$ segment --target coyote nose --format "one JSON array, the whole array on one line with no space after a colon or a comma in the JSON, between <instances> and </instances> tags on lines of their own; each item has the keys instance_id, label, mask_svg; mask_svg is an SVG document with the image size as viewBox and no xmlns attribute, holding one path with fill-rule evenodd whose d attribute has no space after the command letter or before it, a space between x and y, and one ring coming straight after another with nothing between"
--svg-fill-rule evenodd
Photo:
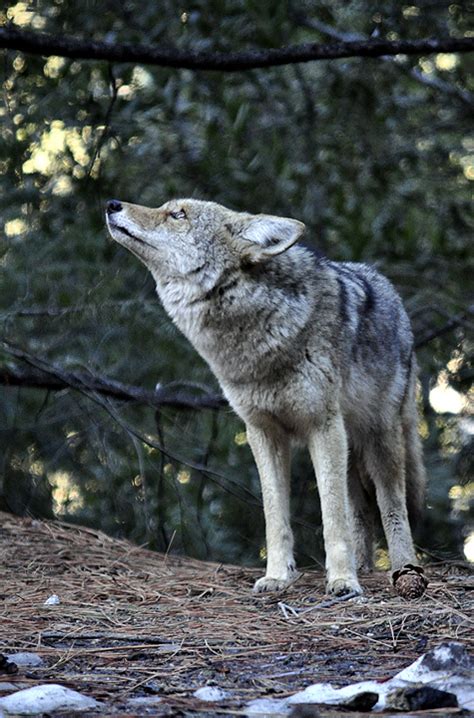
<instances>
[{"instance_id":1,"label":"coyote nose","mask_svg":"<svg viewBox=\"0 0 474 718\"><path fill-rule=\"evenodd\" d=\"M108 201L106 207L107 214L112 214L116 212L118 212L122 210L122 205L120 201L114 199Z\"/></svg>"}]
</instances>

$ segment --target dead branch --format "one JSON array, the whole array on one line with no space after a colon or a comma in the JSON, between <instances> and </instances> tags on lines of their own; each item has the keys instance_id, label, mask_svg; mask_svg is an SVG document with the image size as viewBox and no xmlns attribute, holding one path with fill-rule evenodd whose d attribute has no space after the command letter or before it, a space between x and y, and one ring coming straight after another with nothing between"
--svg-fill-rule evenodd
<instances>
[{"instance_id":1,"label":"dead branch","mask_svg":"<svg viewBox=\"0 0 474 718\"><path fill-rule=\"evenodd\" d=\"M0 341L0 348L11 356L23 361L31 367L27 370L17 367L4 366L0 368L0 384L7 386L18 386L44 389L57 391L71 388L81 391L91 391L126 402L132 402L157 408L170 407L180 409L217 409L228 405L226 401L221 395L208 393L196 396L179 391L170 392L165 386L153 391L132 385L128 385L110 378L91 374L87 372L68 371L47 362L5 341Z\"/></svg>"},{"instance_id":2,"label":"dead branch","mask_svg":"<svg viewBox=\"0 0 474 718\"><path fill-rule=\"evenodd\" d=\"M0 385L42 389L56 391L72 388L81 391L88 391L127 402L131 402L156 408L171 407L177 409L218 409L229 406L226 399L220 395L205 390L198 396L181 391L171 391L171 387L162 386L153 391L87 372L68 371L47 362L5 341L0 341L0 348L10 355L28 364L30 368L26 370L17 366L0 366ZM450 318L441 327L433 328L415 340L415 349L422 348L438 337L442 336L461 326L469 329L472 325L470 319L474 314L474 304L458 315Z\"/></svg>"},{"instance_id":3,"label":"dead branch","mask_svg":"<svg viewBox=\"0 0 474 718\"><path fill-rule=\"evenodd\" d=\"M454 84L443 80L437 77L429 77L418 68L414 67L408 68L401 62L399 57L383 55L379 58L386 62L391 62L400 70L408 74L416 81L426 86L438 91L455 97L469 107L474 107L474 95L466 89L458 87ZM299 13L295 13L295 20L302 26L342 42L368 41L361 33L345 32L341 31L326 23L314 18L310 19Z\"/></svg>"},{"instance_id":4,"label":"dead branch","mask_svg":"<svg viewBox=\"0 0 474 718\"><path fill-rule=\"evenodd\" d=\"M320 60L328 60L351 57L373 57L403 55L425 55L443 52L472 52L474 48L474 37L443 38L429 38L418 40L394 40L376 39L343 41L335 40L329 44L307 43L263 50L257 49L228 53L172 49L161 49L150 45L125 43L121 44L80 39L75 37L32 32L9 27L0 28L0 47L16 50L29 54L45 56L58 56L86 60L105 60L111 62L127 62L154 65L164 67L199 70L234 72Z\"/></svg>"}]
</instances>

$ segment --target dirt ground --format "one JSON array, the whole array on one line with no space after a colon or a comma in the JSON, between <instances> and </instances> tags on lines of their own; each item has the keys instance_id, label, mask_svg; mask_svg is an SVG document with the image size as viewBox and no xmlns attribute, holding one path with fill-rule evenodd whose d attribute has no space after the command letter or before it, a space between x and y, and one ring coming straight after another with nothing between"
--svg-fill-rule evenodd
<instances>
[{"instance_id":1,"label":"dirt ground","mask_svg":"<svg viewBox=\"0 0 474 718\"><path fill-rule=\"evenodd\" d=\"M472 618L474 578L467 564L434 564L426 568L430 583L423 598L408 602L395 595L386 574L378 572L362 579L365 596L338 603L327 599L322 573L307 571L290 589L273 596L252 595L251 587L259 571L209 563L155 553L86 528L57 523L18 518L0 512L0 654L31 650L41 656L45 664L36 668L22 668L14 675L0 672L0 697L12 691L12 682L17 688L46 683L59 683L101 701L103 713L116 716L151 715L238 715L249 700L262 697L283 698L316 682L332 682L336 687L364 679L386 680L429 649L446 640L457 640L473 648ZM204 686L217 686L230 692L227 700L212 705L193 697L193 691ZM159 695L163 700L151 709L131 708L130 697ZM60 597L59 605L43 605L53 593Z\"/></svg>"}]
</instances>

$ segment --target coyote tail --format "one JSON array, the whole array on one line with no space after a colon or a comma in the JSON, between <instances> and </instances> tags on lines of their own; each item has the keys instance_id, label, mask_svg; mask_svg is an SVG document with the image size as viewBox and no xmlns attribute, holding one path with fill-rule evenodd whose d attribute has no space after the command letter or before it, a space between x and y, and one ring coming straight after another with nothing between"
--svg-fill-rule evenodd
<instances>
[{"instance_id":1,"label":"coyote tail","mask_svg":"<svg viewBox=\"0 0 474 718\"><path fill-rule=\"evenodd\" d=\"M423 450L418 428L418 413L416 403L416 389L417 363L413 352L410 359L410 364L407 381L407 388L402 406L402 423L405 447L406 495L409 518L412 529L416 528L422 518L424 512L426 488L426 474L423 459Z\"/></svg>"}]
</instances>

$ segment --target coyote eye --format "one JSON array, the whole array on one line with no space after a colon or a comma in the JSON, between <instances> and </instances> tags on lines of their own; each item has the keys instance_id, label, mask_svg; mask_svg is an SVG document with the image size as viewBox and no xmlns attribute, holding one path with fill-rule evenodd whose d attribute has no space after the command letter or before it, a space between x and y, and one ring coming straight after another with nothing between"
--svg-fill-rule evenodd
<instances>
[{"instance_id":1,"label":"coyote eye","mask_svg":"<svg viewBox=\"0 0 474 718\"><path fill-rule=\"evenodd\" d=\"M179 210L170 212L170 216L174 219L182 219L186 218L186 214L183 208Z\"/></svg>"}]
</instances>

